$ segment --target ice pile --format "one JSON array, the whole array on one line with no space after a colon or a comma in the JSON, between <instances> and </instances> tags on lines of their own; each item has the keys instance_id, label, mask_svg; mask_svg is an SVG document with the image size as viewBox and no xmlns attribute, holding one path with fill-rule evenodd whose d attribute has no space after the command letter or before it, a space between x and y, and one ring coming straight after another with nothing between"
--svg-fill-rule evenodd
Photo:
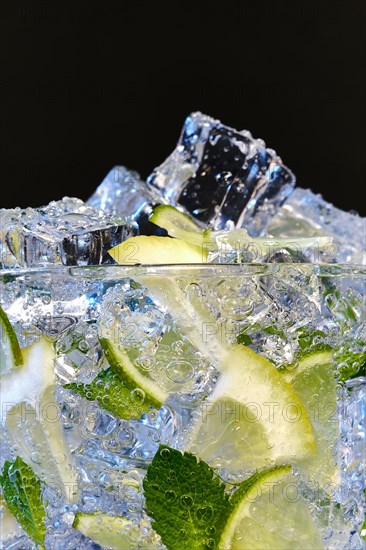
<instances>
[{"instance_id":1,"label":"ice pile","mask_svg":"<svg viewBox=\"0 0 366 550\"><path fill-rule=\"evenodd\" d=\"M276 238L285 235L289 237L296 237L329 235L333 237L333 242L327 252L330 260L335 260L340 263L351 263L361 265L366 264L366 220L355 213L350 213L340 210L324 200L321 195L315 194L309 189L296 188L288 199L279 210L276 216L272 218L266 231Z\"/></svg>"},{"instance_id":2,"label":"ice pile","mask_svg":"<svg viewBox=\"0 0 366 550\"><path fill-rule=\"evenodd\" d=\"M296 187L294 174L282 164L281 158L260 139L254 139L248 130L237 131L204 114L197 112L187 117L176 148L162 164L153 170L145 184L137 173L120 166L115 167L107 176L87 203L110 213L117 213L130 216L139 223L141 233L150 234L152 229L146 222L148 215L156 205L170 203L191 214L204 227L230 229L244 227L254 236L266 234L274 239L282 237L297 238L320 236L331 236L334 242L321 254L312 254L311 260L318 262L366 264L366 219L355 214L342 211L309 190Z\"/></svg>"},{"instance_id":3,"label":"ice pile","mask_svg":"<svg viewBox=\"0 0 366 550\"><path fill-rule=\"evenodd\" d=\"M31 267L49 264L78 265L95 265L111 262L107 250L135 234L161 234L162 230L149 222L149 216L156 205L171 204L190 214L204 228L229 230L244 227L251 236L266 235L274 239L328 236L333 237L333 244L325 253L314 255L311 260L317 262L364 264L366 260L366 219L351 213L341 211L308 190L298 188L294 190L295 176L282 162L280 157L261 140L253 138L248 130L237 131L206 115L196 112L187 117L178 144L170 155L144 182L137 173L122 166L113 168L86 203L78 199L65 198L40 208L0 210L0 267ZM268 261L280 261L276 255ZM244 257L239 261L250 261Z\"/></svg>"}]
</instances>

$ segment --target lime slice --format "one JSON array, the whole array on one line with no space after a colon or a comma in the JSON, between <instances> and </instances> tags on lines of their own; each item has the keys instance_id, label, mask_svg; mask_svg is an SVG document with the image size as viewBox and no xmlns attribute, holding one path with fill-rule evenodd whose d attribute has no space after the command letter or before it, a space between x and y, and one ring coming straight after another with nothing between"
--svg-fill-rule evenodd
<instances>
[{"instance_id":1,"label":"lime slice","mask_svg":"<svg viewBox=\"0 0 366 550\"><path fill-rule=\"evenodd\" d=\"M316 550L324 549L322 539L312 517L307 503L299 495L295 477L290 473L291 469L289 465L258 472L244 482L233 496L231 501L234 507L222 532L218 546L219 550L283 550L306 549Z\"/></svg>"},{"instance_id":2,"label":"lime slice","mask_svg":"<svg viewBox=\"0 0 366 550\"><path fill-rule=\"evenodd\" d=\"M271 363L248 348L240 344L228 347L220 366L221 375L212 393L206 401L202 403L200 414L196 416L190 431L188 449L193 451L214 468L221 468L238 475L246 470L287 463L297 464L312 457L316 452L316 445L311 424L303 404L295 392Z\"/></svg>"},{"instance_id":3,"label":"lime slice","mask_svg":"<svg viewBox=\"0 0 366 550\"><path fill-rule=\"evenodd\" d=\"M161 205L156 207L150 216L149 221L168 231L169 236L174 237L198 246L202 246L203 240L203 230L191 217L172 206L168 205Z\"/></svg>"},{"instance_id":4,"label":"lime slice","mask_svg":"<svg viewBox=\"0 0 366 550\"><path fill-rule=\"evenodd\" d=\"M207 251L202 247L191 244L179 239L171 239L166 237L148 236L131 237L108 252L116 262L121 265L149 264L169 264L192 263L202 263L206 261L207 257Z\"/></svg>"},{"instance_id":5,"label":"lime slice","mask_svg":"<svg viewBox=\"0 0 366 550\"><path fill-rule=\"evenodd\" d=\"M323 248L333 242L331 237L321 237L299 238L287 237L280 239L269 237L264 237L254 238L249 235L246 229L242 228L231 230L222 230L218 231L204 230L188 215L169 205L161 205L156 208L150 216L149 220L160 227L165 228L170 236L201 247L205 243L209 250L214 251L212 244L216 243L217 251L222 250L226 251L233 250L239 250L248 246L254 246L258 247L262 254L267 254L269 249L280 248L287 248L296 250L314 247Z\"/></svg>"},{"instance_id":6,"label":"lime slice","mask_svg":"<svg viewBox=\"0 0 366 550\"><path fill-rule=\"evenodd\" d=\"M72 461L69 449L65 441L60 416L60 407L55 398L55 378L54 369L55 353L52 343L42 339L23 350L24 363L23 367L2 377L2 390L1 394L3 419L6 426L11 440L16 452L34 471L38 477L53 487L61 495L68 500L72 501L76 497L77 491L76 473L71 465Z\"/></svg>"},{"instance_id":7,"label":"lime slice","mask_svg":"<svg viewBox=\"0 0 366 550\"><path fill-rule=\"evenodd\" d=\"M281 371L282 376L292 387L303 402L313 426L314 434L318 450L317 456L308 464L308 475L324 486L328 484L331 486L340 484L340 466L336 464L335 448L339 435L339 423L337 413L337 385L333 360L332 350L313 352L300 360L296 368Z\"/></svg>"},{"instance_id":8,"label":"lime slice","mask_svg":"<svg viewBox=\"0 0 366 550\"><path fill-rule=\"evenodd\" d=\"M10 372L15 367L21 366L23 363L23 357L16 334L4 310L0 306L0 375Z\"/></svg>"},{"instance_id":9,"label":"lime slice","mask_svg":"<svg viewBox=\"0 0 366 550\"><path fill-rule=\"evenodd\" d=\"M113 516L100 513L83 513L79 512L75 516L73 527L103 547L113 550L151 550L155 545L159 537L151 529L149 522L142 520L138 526L128 518L120 516ZM143 531L151 531L148 535L145 534L146 541L143 540Z\"/></svg>"},{"instance_id":10,"label":"lime slice","mask_svg":"<svg viewBox=\"0 0 366 550\"><path fill-rule=\"evenodd\" d=\"M309 353L298 362L297 366L293 366L285 367L281 370L281 374L288 383L293 383L297 379L299 375L311 370L314 367L321 365L331 365L333 358L333 354L331 350L325 350L323 351L317 351L313 353Z\"/></svg>"},{"instance_id":11,"label":"lime slice","mask_svg":"<svg viewBox=\"0 0 366 550\"><path fill-rule=\"evenodd\" d=\"M111 368L119 377L131 391L141 391L141 397L144 404L159 409L168 398L168 394L148 376L144 374L132 363L123 347L114 342L110 339L101 336L100 342L106 358Z\"/></svg>"}]
</instances>

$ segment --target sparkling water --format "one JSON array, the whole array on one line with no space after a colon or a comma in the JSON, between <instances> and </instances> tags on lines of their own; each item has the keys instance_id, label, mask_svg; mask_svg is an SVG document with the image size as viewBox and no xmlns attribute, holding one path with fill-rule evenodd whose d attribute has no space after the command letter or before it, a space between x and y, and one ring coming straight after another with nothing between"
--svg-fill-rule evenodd
<instances>
[{"instance_id":1,"label":"sparkling water","mask_svg":"<svg viewBox=\"0 0 366 550\"><path fill-rule=\"evenodd\" d=\"M48 488L47 544L52 548L98 548L71 527L76 511L102 511L131 518L150 541L151 530L147 529L141 485L147 467L161 443L184 449L192 420L215 387L219 376L217 360L209 348L215 342L232 345L242 334L250 347L277 365L293 362L299 348L299 333L319 333L313 346L323 343L334 348L335 372L344 366L341 361L345 348L355 354L365 352L365 324L362 315L364 272L360 269L305 265L268 264L261 265L154 268L125 268L116 266L54 269L31 272L10 272L2 276L2 301L11 321L17 329L21 342L29 343L44 335L54 342L57 355L55 369L57 383L56 400L60 408L60 421L73 466L77 472L79 492L76 502L70 504ZM362 540L357 533L363 520L365 477L365 377L359 376L338 387L339 448L337 453L342 479L334 491L333 500L325 503L322 491L311 495L314 517L322 531L327 548L362 548ZM129 357L141 372L153 378L168 394L167 402L159 409L152 408L138 419L126 420L104 409L103 404L76 394L65 386L71 382L88 384L109 365L99 340L102 335L122 344ZM4 548L33 548L28 538L20 532L5 542ZM173 282L177 293L184 298L178 312L164 280ZM47 281L49 304L37 299L29 300L29 296L43 290ZM3 459L13 457L20 450L9 446L3 450ZM231 483L236 480L223 469L219 474ZM48 307L49 325L46 329L41 322ZM346 304L352 304L352 315L344 313ZM350 289L347 296L338 294L345 287ZM238 472L239 481L251 472ZM207 313L206 322L199 324L203 312ZM155 548L162 544L154 539ZM67 291L74 286L74 294ZM330 512L333 505L337 513ZM329 299L331 287L333 299Z\"/></svg>"}]
</instances>

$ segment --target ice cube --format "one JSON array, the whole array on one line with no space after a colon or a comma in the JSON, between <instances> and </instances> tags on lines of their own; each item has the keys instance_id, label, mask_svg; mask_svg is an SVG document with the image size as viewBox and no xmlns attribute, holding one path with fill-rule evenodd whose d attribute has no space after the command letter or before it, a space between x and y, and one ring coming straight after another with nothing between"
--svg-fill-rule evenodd
<instances>
[{"instance_id":1,"label":"ice cube","mask_svg":"<svg viewBox=\"0 0 366 550\"><path fill-rule=\"evenodd\" d=\"M137 222L142 232L145 234L149 233L148 228L148 218L154 207L162 203L166 202L159 191L148 185L142 180L137 172L130 170L123 166L115 166L107 175L87 202L91 206L99 208L107 214L128 216Z\"/></svg>"},{"instance_id":2,"label":"ice cube","mask_svg":"<svg viewBox=\"0 0 366 550\"><path fill-rule=\"evenodd\" d=\"M196 111L186 119L176 150L148 177L148 184L159 190L170 203L184 206L194 217L215 229L246 226L252 234L260 234L269 219L291 192L295 183L295 178L291 171L283 165L281 160L272 149L267 149L263 140L255 139L247 130L239 131L224 126L221 122ZM257 217L258 211L266 211L266 216Z\"/></svg>"},{"instance_id":3,"label":"ice cube","mask_svg":"<svg viewBox=\"0 0 366 550\"><path fill-rule=\"evenodd\" d=\"M355 213L351 213L340 210L324 200L321 195L315 194L309 189L296 188L292 194L282 206L275 217L271 219L267 229L268 234L278 238L285 236L290 237L306 237L328 235L333 237L333 242L317 257L312 258L313 261L323 261L345 263L366 264L366 220Z\"/></svg>"},{"instance_id":4,"label":"ice cube","mask_svg":"<svg viewBox=\"0 0 366 550\"><path fill-rule=\"evenodd\" d=\"M76 198L65 197L59 201L54 201L43 207L20 209L0 209L0 267L31 267L49 264L78 265L93 265L107 262L106 254L109 249L130 237L138 234L138 227L136 223L120 216L106 215L102 210L93 207Z\"/></svg>"},{"instance_id":5,"label":"ice cube","mask_svg":"<svg viewBox=\"0 0 366 550\"><path fill-rule=\"evenodd\" d=\"M364 521L366 506L365 498L366 448L366 378L362 376L347 381L346 386L340 389L339 415L340 421L340 432L341 438L339 451L341 470L341 482L335 493L335 498L342 506L344 515L354 523L355 530L359 531ZM356 547L363 548L363 546Z\"/></svg>"}]
</instances>

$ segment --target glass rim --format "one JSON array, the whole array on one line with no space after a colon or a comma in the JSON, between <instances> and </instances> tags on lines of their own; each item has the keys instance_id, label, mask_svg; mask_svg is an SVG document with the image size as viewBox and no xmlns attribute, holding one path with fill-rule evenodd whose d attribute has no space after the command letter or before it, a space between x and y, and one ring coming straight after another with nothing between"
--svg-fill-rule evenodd
<instances>
[{"instance_id":1,"label":"glass rim","mask_svg":"<svg viewBox=\"0 0 366 550\"><path fill-rule=\"evenodd\" d=\"M244 262L239 264L222 263L162 264L140 264L128 265L110 264L79 266L47 265L24 268L20 267L14 268L0 268L0 280L9 277L24 277L28 275L63 274L68 278L83 279L110 279L143 276L165 276L169 277L189 275L189 276L200 275L213 276L268 275L289 271L296 271L300 269L306 273L324 277L365 277L366 286L366 265L356 264L300 263L296 262L270 263L262 263Z\"/></svg>"}]
</instances>

